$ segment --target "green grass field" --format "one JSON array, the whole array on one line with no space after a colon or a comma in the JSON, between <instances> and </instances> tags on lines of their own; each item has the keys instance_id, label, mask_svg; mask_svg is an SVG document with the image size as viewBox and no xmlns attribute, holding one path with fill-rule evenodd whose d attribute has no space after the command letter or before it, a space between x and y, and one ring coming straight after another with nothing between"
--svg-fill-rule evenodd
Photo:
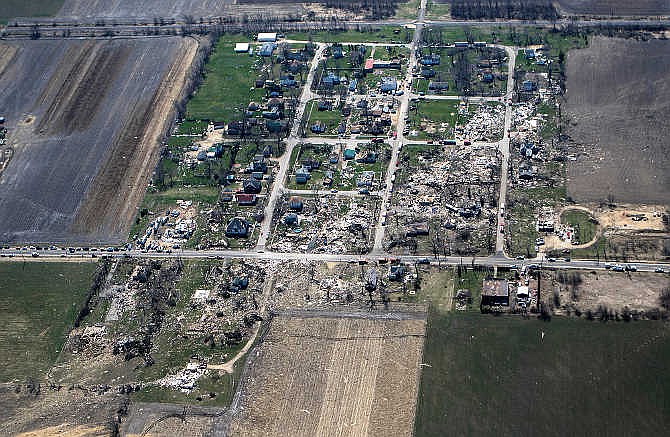
<instances>
[{"instance_id":1,"label":"green grass field","mask_svg":"<svg viewBox=\"0 0 670 437\"><path fill-rule=\"evenodd\" d=\"M238 54L233 51L235 42L248 41L246 37L239 35L225 35L219 41L213 50L206 67L204 81L187 105L186 119L202 120L230 121L245 110L249 101L259 101L260 96L264 94L264 90L252 89L254 80L257 74L253 66L259 58L255 56L251 57L246 54Z\"/></svg>"},{"instance_id":2,"label":"green grass field","mask_svg":"<svg viewBox=\"0 0 670 437\"><path fill-rule=\"evenodd\" d=\"M670 366L670 328L663 322L608 323L592 322L580 319L554 318L549 322L511 317L496 317L473 314L441 315L434 311L429 317L415 427L415 436L472 435L535 435L554 436L577 435L664 435L670 423L670 380L667 376Z\"/></svg>"},{"instance_id":3,"label":"green grass field","mask_svg":"<svg viewBox=\"0 0 670 437\"><path fill-rule=\"evenodd\" d=\"M55 15L60 9L64 1L65 0L3 0L0 5L0 24L7 23L10 19L20 17L47 17Z\"/></svg>"},{"instance_id":4,"label":"green grass field","mask_svg":"<svg viewBox=\"0 0 670 437\"><path fill-rule=\"evenodd\" d=\"M341 113L337 108L333 108L333 110L321 111L317 110L318 100L313 100L306 105L305 114L309 116L307 127L308 135L334 135L333 130L337 128L343 117ZM309 129L315 122L323 122L326 126L326 131L322 134L313 134Z\"/></svg>"},{"instance_id":5,"label":"green grass field","mask_svg":"<svg viewBox=\"0 0 670 437\"><path fill-rule=\"evenodd\" d=\"M23 381L27 378L41 379L46 371L53 365L87 293L96 264L92 263L52 263L46 262L30 263L13 262L0 264L0 383L16 379Z\"/></svg>"},{"instance_id":6,"label":"green grass field","mask_svg":"<svg viewBox=\"0 0 670 437\"><path fill-rule=\"evenodd\" d=\"M564 211L561 215L561 222L565 224L569 224L573 226L577 235L577 240L582 244L586 243L592 240L596 234L597 222L586 211L571 209Z\"/></svg>"}]
</instances>

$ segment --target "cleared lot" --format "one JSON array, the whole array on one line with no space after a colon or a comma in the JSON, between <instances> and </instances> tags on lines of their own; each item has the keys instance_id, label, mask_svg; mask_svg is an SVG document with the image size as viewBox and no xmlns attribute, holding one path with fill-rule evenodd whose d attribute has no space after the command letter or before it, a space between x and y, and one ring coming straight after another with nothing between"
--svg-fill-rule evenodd
<instances>
[{"instance_id":1,"label":"cleared lot","mask_svg":"<svg viewBox=\"0 0 670 437\"><path fill-rule=\"evenodd\" d=\"M594 37L587 48L569 52L567 60L567 110L570 122L568 133L577 144L577 160L568 164L568 192L577 202L612 200L618 202L670 204L670 156L666 153L670 145L670 122L667 117L670 107L670 42L663 40L641 41Z\"/></svg>"},{"instance_id":2,"label":"cleared lot","mask_svg":"<svg viewBox=\"0 0 670 437\"><path fill-rule=\"evenodd\" d=\"M610 15L658 15L670 13L670 3L666 0L640 0L633 2L621 0L558 0L558 4L560 9L565 12L575 14Z\"/></svg>"},{"instance_id":3,"label":"cleared lot","mask_svg":"<svg viewBox=\"0 0 670 437\"><path fill-rule=\"evenodd\" d=\"M14 148L14 156L0 179L3 195L0 199L0 242L32 242L116 242L124 239L158 156L158 139L165 131L197 47L194 39L168 38L159 40L69 41L28 41L0 44L0 53L7 53L0 65L0 110L7 120L9 145Z\"/></svg>"},{"instance_id":4,"label":"cleared lot","mask_svg":"<svg viewBox=\"0 0 670 437\"><path fill-rule=\"evenodd\" d=\"M415 409L415 400L425 325L425 319L395 320L366 319L362 318L292 317L278 316L272 321L268 332L249 365L249 370L242 382L240 407L231 425L231 435L257 436L261 435L326 436L371 435L398 436L411 435Z\"/></svg>"}]
</instances>

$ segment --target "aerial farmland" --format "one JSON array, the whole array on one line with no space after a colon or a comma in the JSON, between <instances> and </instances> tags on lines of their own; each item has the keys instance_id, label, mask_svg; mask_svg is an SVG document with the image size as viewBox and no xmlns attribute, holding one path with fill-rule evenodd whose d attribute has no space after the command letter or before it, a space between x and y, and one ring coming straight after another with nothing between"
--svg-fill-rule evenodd
<instances>
[{"instance_id":1,"label":"aerial farmland","mask_svg":"<svg viewBox=\"0 0 670 437\"><path fill-rule=\"evenodd\" d=\"M667 132L670 17L660 2L513 0L352 0L305 3L259 0L36 0L29 2L5 1L0 16L0 436L334 436L665 435L670 424L670 210Z\"/></svg>"},{"instance_id":2,"label":"aerial farmland","mask_svg":"<svg viewBox=\"0 0 670 437\"><path fill-rule=\"evenodd\" d=\"M106 41L29 41L0 43L4 55L0 72L0 100L11 134L9 143L14 149L13 157L0 179L4 194L0 200L0 236L5 242L66 242L119 242L125 238L158 154L157 142L169 125L175 99L179 98L180 88L166 85L183 83L198 44L194 39L167 39L158 40Z\"/></svg>"}]
</instances>

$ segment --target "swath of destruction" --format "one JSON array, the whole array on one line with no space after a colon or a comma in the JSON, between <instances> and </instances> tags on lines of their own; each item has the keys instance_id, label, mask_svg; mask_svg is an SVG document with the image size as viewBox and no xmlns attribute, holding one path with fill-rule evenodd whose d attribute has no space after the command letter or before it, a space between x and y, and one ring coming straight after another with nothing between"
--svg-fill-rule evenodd
<instances>
[{"instance_id":1,"label":"swath of destruction","mask_svg":"<svg viewBox=\"0 0 670 437\"><path fill-rule=\"evenodd\" d=\"M432 0L272 2L265 0L3 0L0 10L0 436L338 436L665 435L670 424L670 162L670 6L667 1L569 0Z\"/></svg>"}]
</instances>

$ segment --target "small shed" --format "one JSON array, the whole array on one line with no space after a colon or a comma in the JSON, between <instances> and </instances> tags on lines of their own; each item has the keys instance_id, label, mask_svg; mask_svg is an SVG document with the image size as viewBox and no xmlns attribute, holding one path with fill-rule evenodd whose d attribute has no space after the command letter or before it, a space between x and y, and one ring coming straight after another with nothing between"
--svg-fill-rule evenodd
<instances>
[{"instance_id":1,"label":"small shed","mask_svg":"<svg viewBox=\"0 0 670 437\"><path fill-rule=\"evenodd\" d=\"M257 41L262 42L276 42L277 38L277 34L276 32L274 33L259 33L257 37Z\"/></svg>"},{"instance_id":2,"label":"small shed","mask_svg":"<svg viewBox=\"0 0 670 437\"><path fill-rule=\"evenodd\" d=\"M249 51L250 45L249 43L236 43L234 50L235 53L246 53Z\"/></svg>"}]
</instances>

